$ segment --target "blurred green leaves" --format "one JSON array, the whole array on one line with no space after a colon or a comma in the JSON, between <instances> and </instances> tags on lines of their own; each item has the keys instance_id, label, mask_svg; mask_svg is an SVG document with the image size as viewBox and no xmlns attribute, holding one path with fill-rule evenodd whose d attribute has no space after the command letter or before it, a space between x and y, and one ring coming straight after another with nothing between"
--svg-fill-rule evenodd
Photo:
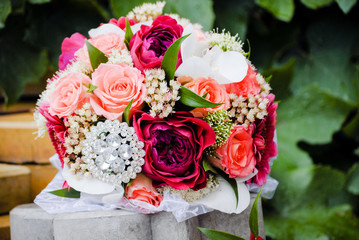
<instances>
[{"instance_id":1,"label":"blurred green leaves","mask_svg":"<svg viewBox=\"0 0 359 240\"><path fill-rule=\"evenodd\" d=\"M6 19L11 12L11 4L10 0L4 0L0 2L0 29L4 27Z\"/></svg>"},{"instance_id":2,"label":"blurred green leaves","mask_svg":"<svg viewBox=\"0 0 359 240\"><path fill-rule=\"evenodd\" d=\"M292 19L294 12L294 0L254 0L257 4L271 12L276 18L283 21L288 22Z\"/></svg>"}]
</instances>

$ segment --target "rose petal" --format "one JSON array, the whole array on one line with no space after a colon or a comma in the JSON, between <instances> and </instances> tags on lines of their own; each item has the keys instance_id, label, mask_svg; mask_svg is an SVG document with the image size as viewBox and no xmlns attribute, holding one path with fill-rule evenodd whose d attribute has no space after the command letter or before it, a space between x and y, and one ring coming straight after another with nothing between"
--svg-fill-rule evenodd
<instances>
[{"instance_id":1,"label":"rose petal","mask_svg":"<svg viewBox=\"0 0 359 240\"><path fill-rule=\"evenodd\" d=\"M131 26L131 29L134 35L137 31L138 31L140 30L142 25L151 26L153 21L145 21L147 22L143 22L135 24Z\"/></svg>"},{"instance_id":2,"label":"rose petal","mask_svg":"<svg viewBox=\"0 0 359 240\"><path fill-rule=\"evenodd\" d=\"M113 24L104 24L95 29L91 29L88 33L91 38L95 38L96 37L104 34L115 33L121 35L121 37L123 37L125 36L125 32L120 28L117 26Z\"/></svg>"},{"instance_id":3,"label":"rose petal","mask_svg":"<svg viewBox=\"0 0 359 240\"><path fill-rule=\"evenodd\" d=\"M75 175L73 172L71 172L67 165L68 164L64 164L64 167L62 171L62 174L65 180L67 181L68 185L75 189L75 190L91 194L104 194L112 192L115 188L115 186L111 184L106 183L91 177L87 177Z\"/></svg>"},{"instance_id":4,"label":"rose petal","mask_svg":"<svg viewBox=\"0 0 359 240\"><path fill-rule=\"evenodd\" d=\"M237 180L236 178L237 183L238 195L239 196L238 201L238 205L236 209L236 199L234 191L226 180L219 176L218 178L219 182L219 186L217 189L201 199L194 202L196 204L202 204L219 211L227 213L234 213L238 214L245 210L248 206L250 202L250 195L248 190L245 184L241 182L243 180Z\"/></svg>"}]
</instances>

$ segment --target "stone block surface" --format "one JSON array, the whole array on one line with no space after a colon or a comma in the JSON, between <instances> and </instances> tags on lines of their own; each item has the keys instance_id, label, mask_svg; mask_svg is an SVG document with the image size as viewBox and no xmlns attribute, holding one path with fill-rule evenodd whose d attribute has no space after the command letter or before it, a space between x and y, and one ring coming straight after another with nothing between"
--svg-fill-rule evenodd
<instances>
[{"instance_id":1,"label":"stone block surface","mask_svg":"<svg viewBox=\"0 0 359 240\"><path fill-rule=\"evenodd\" d=\"M8 163L15 163L17 164L30 162L43 163L49 163L49 159L55 152L49 137L47 135L43 138L39 138L35 140L36 135L32 133L38 130L33 118L31 111L26 113L21 113L5 115L0 115L0 133L2 144L0 144L0 161Z\"/></svg>"},{"instance_id":2,"label":"stone block surface","mask_svg":"<svg viewBox=\"0 0 359 240\"><path fill-rule=\"evenodd\" d=\"M1 216L0 217L0 239L3 240L10 240L10 220L9 215L3 215Z\"/></svg>"},{"instance_id":3,"label":"stone block surface","mask_svg":"<svg viewBox=\"0 0 359 240\"><path fill-rule=\"evenodd\" d=\"M233 233L249 239L249 232L248 219L250 208L238 215L232 214L227 214L216 211L195 217L183 222L178 223L171 213L163 212L147 215L121 210L89 212L67 213L53 215L48 214L35 204L25 204L17 207L10 212L11 232L12 240L29 239L44 239L65 240L69 239L90 240L100 239L153 240L201 240L208 239L195 227L199 226ZM260 235L265 237L263 222L262 212L260 212ZM254 199L252 195L252 204Z\"/></svg>"},{"instance_id":4,"label":"stone block surface","mask_svg":"<svg viewBox=\"0 0 359 240\"><path fill-rule=\"evenodd\" d=\"M11 209L20 204L26 203L30 202L30 171L27 167L5 164L0 164L0 214L8 213Z\"/></svg>"}]
</instances>

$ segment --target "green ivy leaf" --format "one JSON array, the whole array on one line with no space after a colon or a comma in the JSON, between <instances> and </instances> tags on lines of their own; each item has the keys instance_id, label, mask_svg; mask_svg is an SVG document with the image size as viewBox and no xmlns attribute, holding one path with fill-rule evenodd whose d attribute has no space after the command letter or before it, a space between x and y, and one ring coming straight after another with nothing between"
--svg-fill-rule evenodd
<instances>
[{"instance_id":1,"label":"green ivy leaf","mask_svg":"<svg viewBox=\"0 0 359 240\"><path fill-rule=\"evenodd\" d=\"M232 234L221 231L211 229L203 228L197 226L198 229L209 238L212 240L245 240L245 239L238 236L236 236Z\"/></svg>"},{"instance_id":2,"label":"green ivy leaf","mask_svg":"<svg viewBox=\"0 0 359 240\"><path fill-rule=\"evenodd\" d=\"M130 110L134 99L132 99L126 107L124 111L123 116L128 125L130 125L129 118L129 112Z\"/></svg>"},{"instance_id":3,"label":"green ivy leaf","mask_svg":"<svg viewBox=\"0 0 359 240\"><path fill-rule=\"evenodd\" d=\"M129 22L127 18L126 19L126 25L125 38L125 42L128 49L129 51L130 49L129 45L131 38L132 40L133 34L133 33Z\"/></svg>"},{"instance_id":4,"label":"green ivy leaf","mask_svg":"<svg viewBox=\"0 0 359 240\"><path fill-rule=\"evenodd\" d=\"M70 188L70 190L69 190L66 188L63 189L62 189L57 190L53 191L48 192L57 196L69 198L80 198L80 192L75 190L76 189Z\"/></svg>"},{"instance_id":5,"label":"green ivy leaf","mask_svg":"<svg viewBox=\"0 0 359 240\"><path fill-rule=\"evenodd\" d=\"M190 107L199 108L210 108L222 105L224 103L214 103L209 101L195 93L189 89L183 86L181 86L180 89L180 97L181 95L180 102L183 104Z\"/></svg>"},{"instance_id":6,"label":"green ivy leaf","mask_svg":"<svg viewBox=\"0 0 359 240\"><path fill-rule=\"evenodd\" d=\"M255 0L255 3L266 9L270 12L278 19L286 22L290 22L294 14L294 10L295 6L293 0Z\"/></svg>"},{"instance_id":7,"label":"green ivy leaf","mask_svg":"<svg viewBox=\"0 0 359 240\"><path fill-rule=\"evenodd\" d=\"M51 0L28 0L30 3L35 4L42 4L51 2Z\"/></svg>"},{"instance_id":8,"label":"green ivy leaf","mask_svg":"<svg viewBox=\"0 0 359 240\"><path fill-rule=\"evenodd\" d=\"M12 10L11 5L11 1L9 0L4 0L0 2L0 29L5 27L5 22L8 16L11 12Z\"/></svg>"},{"instance_id":9,"label":"green ivy leaf","mask_svg":"<svg viewBox=\"0 0 359 240\"><path fill-rule=\"evenodd\" d=\"M250 212L249 219L249 224L251 232L255 237L258 237L259 235L258 218L258 202L260 198L260 193L261 195L262 187L261 189L257 195Z\"/></svg>"},{"instance_id":10,"label":"green ivy leaf","mask_svg":"<svg viewBox=\"0 0 359 240\"><path fill-rule=\"evenodd\" d=\"M318 8L326 6L332 3L335 0L301 0L302 3L309 8L314 9L318 9Z\"/></svg>"},{"instance_id":11,"label":"green ivy leaf","mask_svg":"<svg viewBox=\"0 0 359 240\"><path fill-rule=\"evenodd\" d=\"M169 80L174 79L175 72L178 58L179 49L181 44L189 35L189 34L179 38L173 43L171 45L167 50L163 57L161 65L161 68L165 71L166 79Z\"/></svg>"},{"instance_id":12,"label":"green ivy leaf","mask_svg":"<svg viewBox=\"0 0 359 240\"><path fill-rule=\"evenodd\" d=\"M108 57L102 52L97 48L91 44L91 43L86 40L86 44L88 51L91 64L93 70L94 70L102 63L104 63L108 61Z\"/></svg>"},{"instance_id":13,"label":"green ivy leaf","mask_svg":"<svg viewBox=\"0 0 359 240\"><path fill-rule=\"evenodd\" d=\"M347 182L347 190L351 193L357 195L359 195L359 163L357 163L353 165L349 172L349 176Z\"/></svg>"},{"instance_id":14,"label":"green ivy leaf","mask_svg":"<svg viewBox=\"0 0 359 240\"><path fill-rule=\"evenodd\" d=\"M357 0L335 0L341 9L345 14L349 13L352 8L357 2Z\"/></svg>"},{"instance_id":15,"label":"green ivy leaf","mask_svg":"<svg viewBox=\"0 0 359 240\"><path fill-rule=\"evenodd\" d=\"M89 93L93 93L94 90L98 88L96 85L92 85L91 83L87 85L83 83L84 86L88 88L87 92Z\"/></svg>"},{"instance_id":16,"label":"green ivy leaf","mask_svg":"<svg viewBox=\"0 0 359 240\"><path fill-rule=\"evenodd\" d=\"M0 38L0 46L7 46L0 48L0 90L4 93L6 106L8 106L16 102L19 98L24 90L26 83L35 82L39 81L41 77L45 74L48 66L47 52L44 50L40 51L20 41L9 38L10 39Z\"/></svg>"},{"instance_id":17,"label":"green ivy leaf","mask_svg":"<svg viewBox=\"0 0 359 240\"><path fill-rule=\"evenodd\" d=\"M203 161L203 168L207 173L207 171L211 171L213 173L219 174L218 173L212 166L208 161L208 159L204 158Z\"/></svg>"}]
</instances>

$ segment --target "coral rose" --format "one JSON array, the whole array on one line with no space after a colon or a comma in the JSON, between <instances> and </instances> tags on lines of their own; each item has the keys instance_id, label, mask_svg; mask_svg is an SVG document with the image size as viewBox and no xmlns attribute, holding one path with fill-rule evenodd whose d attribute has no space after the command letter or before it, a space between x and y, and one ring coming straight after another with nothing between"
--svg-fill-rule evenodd
<instances>
[{"instance_id":1,"label":"coral rose","mask_svg":"<svg viewBox=\"0 0 359 240\"><path fill-rule=\"evenodd\" d=\"M190 112L196 117L205 117L208 112L214 112L220 110L227 110L230 106L230 101L229 96L226 91L224 87L218 84L214 79L210 78L204 78L200 77L193 80L185 84L184 86L201 96L207 93L206 99L214 103L225 103L219 106L211 108L196 108ZM182 77L178 78L179 83ZM186 78L183 80L188 81L188 79Z\"/></svg>"},{"instance_id":2,"label":"coral rose","mask_svg":"<svg viewBox=\"0 0 359 240\"><path fill-rule=\"evenodd\" d=\"M178 25L176 20L168 16L160 15L153 22L151 26L141 25L141 29L133 36L129 44L131 56L134 62L134 66L142 71L146 69L153 68L160 68L164 54L172 43L182 36L183 28L181 25ZM182 62L180 56L177 62L177 66Z\"/></svg>"},{"instance_id":3,"label":"coral rose","mask_svg":"<svg viewBox=\"0 0 359 240\"><path fill-rule=\"evenodd\" d=\"M133 199L148 203L156 207L158 207L162 201L163 199L162 195L158 193L154 187L152 185L152 180L144 175L142 174L138 174L131 184L128 184L125 190L127 198L129 199Z\"/></svg>"},{"instance_id":4,"label":"coral rose","mask_svg":"<svg viewBox=\"0 0 359 240\"><path fill-rule=\"evenodd\" d=\"M225 144L217 148L217 154L219 159L215 157L211 157L210 160L213 164L222 169L232 178L240 177L244 177L248 175L253 172L256 163L253 151L253 140L250 129L246 130L245 126L237 125L232 129L232 133Z\"/></svg>"},{"instance_id":5,"label":"coral rose","mask_svg":"<svg viewBox=\"0 0 359 240\"><path fill-rule=\"evenodd\" d=\"M138 69L130 67L124 64L100 64L98 68L92 73L92 84L98 87L94 91L94 95L90 100L91 105L97 115L102 115L108 119L112 120L117 119L122 119L123 111L133 98L133 102L131 106L130 115L134 109L141 109L143 105L143 101L142 96L147 92L143 83L144 77Z\"/></svg>"},{"instance_id":6,"label":"coral rose","mask_svg":"<svg viewBox=\"0 0 359 240\"><path fill-rule=\"evenodd\" d=\"M228 93L233 93L237 95L238 96L242 96L246 98L247 98L249 94L253 95L257 95L260 91L261 87L256 78L257 73L252 69L250 65L248 65L248 69L246 77L241 81L239 82L227 84L224 85Z\"/></svg>"},{"instance_id":7,"label":"coral rose","mask_svg":"<svg viewBox=\"0 0 359 240\"><path fill-rule=\"evenodd\" d=\"M123 30L125 30L126 26L126 18L129 22L130 26L131 26L138 23L136 20L127 18L128 17L120 17L118 20L114 18L113 18L108 22L115 25L119 27Z\"/></svg>"},{"instance_id":8,"label":"coral rose","mask_svg":"<svg viewBox=\"0 0 359 240\"><path fill-rule=\"evenodd\" d=\"M145 163L142 168L142 172L155 181L153 185L158 186L166 184L176 189L182 190L191 188L195 190L202 188L206 186L206 175L202 165L203 150L214 143L216 136L214 130L205 121L192 117L192 115L186 112L178 112L167 118L152 117L151 115L139 111L134 113L133 122L133 126L139 139L145 143Z\"/></svg>"},{"instance_id":9,"label":"coral rose","mask_svg":"<svg viewBox=\"0 0 359 240\"><path fill-rule=\"evenodd\" d=\"M83 84L87 85L91 83L91 79L86 75L82 73L70 73L59 79L52 94L50 96L49 102L50 106L49 109L49 113L54 116L55 115L61 118L67 116L71 115L77 108L81 107L84 102L87 98L86 93L87 89Z\"/></svg>"}]
</instances>

